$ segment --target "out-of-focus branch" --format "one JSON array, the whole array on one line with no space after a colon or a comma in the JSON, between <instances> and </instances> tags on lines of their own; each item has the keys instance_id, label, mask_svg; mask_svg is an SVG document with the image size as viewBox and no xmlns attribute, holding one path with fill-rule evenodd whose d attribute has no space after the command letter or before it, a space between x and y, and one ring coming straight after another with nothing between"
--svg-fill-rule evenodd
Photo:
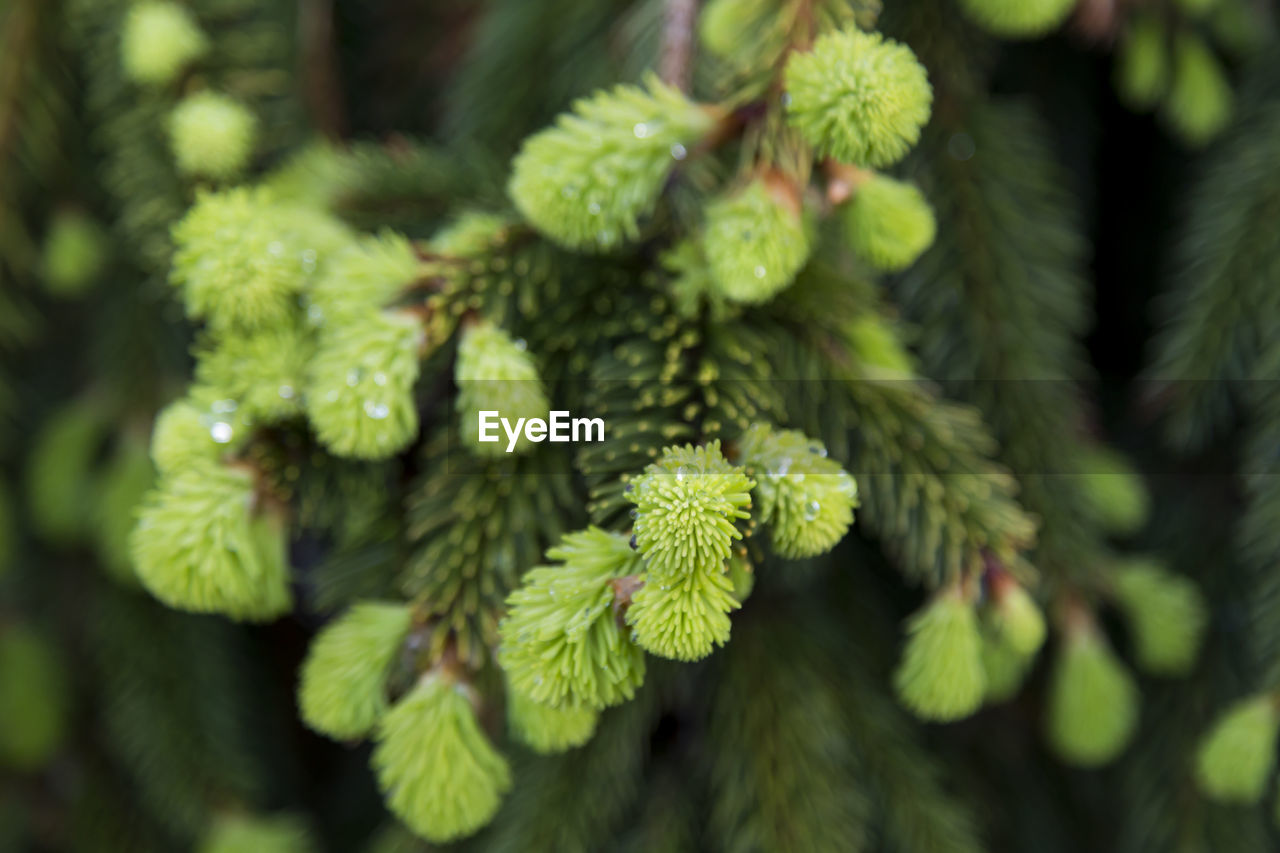
<instances>
[{"instance_id":1,"label":"out-of-focus branch","mask_svg":"<svg viewBox=\"0 0 1280 853\"><path fill-rule=\"evenodd\" d=\"M343 137L346 127L346 117L338 70L333 29L333 0L301 0L299 22L304 84L304 96L315 127L329 138L337 139Z\"/></svg>"},{"instance_id":2,"label":"out-of-focus branch","mask_svg":"<svg viewBox=\"0 0 1280 853\"><path fill-rule=\"evenodd\" d=\"M659 75L664 82L686 92L690 89L694 46L694 33L698 9L698 0L666 0L664 12L659 63Z\"/></svg>"}]
</instances>

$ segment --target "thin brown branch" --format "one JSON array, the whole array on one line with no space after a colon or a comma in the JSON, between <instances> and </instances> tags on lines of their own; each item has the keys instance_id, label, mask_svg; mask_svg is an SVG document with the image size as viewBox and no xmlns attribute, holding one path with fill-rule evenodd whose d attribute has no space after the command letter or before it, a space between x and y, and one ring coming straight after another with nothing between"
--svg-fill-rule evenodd
<instances>
[{"instance_id":1,"label":"thin brown branch","mask_svg":"<svg viewBox=\"0 0 1280 853\"><path fill-rule=\"evenodd\" d=\"M698 0L666 0L663 18L659 64L659 75L664 82L685 92L689 91L692 79L695 25L698 11Z\"/></svg>"},{"instance_id":2,"label":"thin brown branch","mask_svg":"<svg viewBox=\"0 0 1280 853\"><path fill-rule=\"evenodd\" d=\"M315 128L331 139L341 139L346 131L346 111L342 93L335 46L332 0L300 0L299 23L305 100Z\"/></svg>"}]
</instances>

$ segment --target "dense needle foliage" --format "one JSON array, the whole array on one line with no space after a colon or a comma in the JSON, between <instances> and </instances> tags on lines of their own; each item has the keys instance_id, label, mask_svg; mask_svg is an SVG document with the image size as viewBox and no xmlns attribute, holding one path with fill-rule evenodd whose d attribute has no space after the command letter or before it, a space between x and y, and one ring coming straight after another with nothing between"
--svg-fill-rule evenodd
<instances>
[{"instance_id":1,"label":"dense needle foliage","mask_svg":"<svg viewBox=\"0 0 1280 853\"><path fill-rule=\"evenodd\" d=\"M1280 847L1280 287L1280 81L1273 3L1253 0L446 0L420 4L322 0L0 0L0 850L408 853L424 849L1011 852L1020 850L1251 851ZM601 422L603 435L554 441L554 413Z\"/></svg>"}]
</instances>

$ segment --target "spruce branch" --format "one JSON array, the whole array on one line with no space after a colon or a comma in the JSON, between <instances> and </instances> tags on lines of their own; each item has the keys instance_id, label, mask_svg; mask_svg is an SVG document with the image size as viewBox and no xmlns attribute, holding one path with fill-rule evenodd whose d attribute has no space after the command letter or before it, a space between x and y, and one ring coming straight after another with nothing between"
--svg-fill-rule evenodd
<instances>
[{"instance_id":1,"label":"spruce branch","mask_svg":"<svg viewBox=\"0 0 1280 853\"><path fill-rule=\"evenodd\" d=\"M663 82L683 92L688 92L692 78L695 47L695 24L699 10L699 0L664 0L660 52L658 63L658 73Z\"/></svg>"}]
</instances>

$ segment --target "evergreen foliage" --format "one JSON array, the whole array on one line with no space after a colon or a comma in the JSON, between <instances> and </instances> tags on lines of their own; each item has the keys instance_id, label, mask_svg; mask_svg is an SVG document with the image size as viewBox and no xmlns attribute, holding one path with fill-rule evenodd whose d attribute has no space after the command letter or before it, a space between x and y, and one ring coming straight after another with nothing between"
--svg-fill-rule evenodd
<instances>
[{"instance_id":1,"label":"evergreen foliage","mask_svg":"<svg viewBox=\"0 0 1280 853\"><path fill-rule=\"evenodd\" d=\"M1197 755L1197 781L1206 794L1216 799L1231 802L1255 802L1261 798L1274 766L1277 733L1280 729L1280 721L1274 697L1266 694L1239 701L1226 710L1206 736Z\"/></svg>"},{"instance_id":2,"label":"evergreen foliage","mask_svg":"<svg viewBox=\"0 0 1280 853\"><path fill-rule=\"evenodd\" d=\"M19 771L29 771L45 765L61 747L69 726L67 674L57 652L46 639L26 625L14 624L0 629L0 711L0 765Z\"/></svg>"},{"instance_id":3,"label":"evergreen foliage","mask_svg":"<svg viewBox=\"0 0 1280 853\"><path fill-rule=\"evenodd\" d=\"M1065 761L1084 767L1097 766L1108 762L1127 746L1134 733L1138 715L1138 689L1132 678L1094 627L1085 623L1071 631L1064 639L1055 661L1050 692L1047 725L1051 745Z\"/></svg>"},{"instance_id":4,"label":"evergreen foliage","mask_svg":"<svg viewBox=\"0 0 1280 853\"><path fill-rule=\"evenodd\" d=\"M139 578L149 591L170 606L197 612L216 612L240 619L271 619L291 608L283 522L256 491L253 473L245 468L207 464L184 468L164 478L145 500L130 544Z\"/></svg>"},{"instance_id":5,"label":"evergreen foliage","mask_svg":"<svg viewBox=\"0 0 1280 853\"><path fill-rule=\"evenodd\" d=\"M821 156L828 156L849 164L879 168L898 162L916 143L930 112L933 94L925 72L908 47L883 38L880 34L846 30L820 36L810 52L793 54L787 65L788 119Z\"/></svg>"},{"instance_id":6,"label":"evergreen foliage","mask_svg":"<svg viewBox=\"0 0 1280 853\"><path fill-rule=\"evenodd\" d=\"M977 618L972 607L958 590L945 592L926 605L908 623L908 639L894 681L899 698L912 712L925 719L948 721L967 716L980 706L986 688Z\"/></svg>"},{"instance_id":7,"label":"evergreen foliage","mask_svg":"<svg viewBox=\"0 0 1280 853\"><path fill-rule=\"evenodd\" d=\"M730 301L749 303L766 301L790 283L808 258L810 241L795 190L782 176L769 176L754 180L744 188L709 203L706 212L706 225L702 245L715 289Z\"/></svg>"},{"instance_id":8,"label":"evergreen foliage","mask_svg":"<svg viewBox=\"0 0 1280 853\"><path fill-rule=\"evenodd\" d=\"M1032 0L780 0L495 0L482 4L371 4L348 0L10 0L0 4L0 765L0 848L79 851L764 850L1263 850L1277 846L1274 776L1280 673L1280 405L1274 246L1280 101L1269 4L1230 0L1130 4ZM478 441L481 412L526 422L554 411L603 420L599 442ZM1155 320L1149 390L1136 383L1149 313Z\"/></svg>"},{"instance_id":9,"label":"evergreen foliage","mask_svg":"<svg viewBox=\"0 0 1280 853\"><path fill-rule=\"evenodd\" d=\"M996 34L1010 38L1020 38L1035 37L1059 26L1076 6L1072 0L960 0L967 15L984 28Z\"/></svg>"},{"instance_id":10,"label":"evergreen foliage","mask_svg":"<svg viewBox=\"0 0 1280 853\"><path fill-rule=\"evenodd\" d=\"M878 269L897 272L910 266L933 242L936 232L934 215L923 195L915 186L878 175L870 175L858 184L845 212L845 226L851 247L859 256Z\"/></svg>"},{"instance_id":11,"label":"evergreen foliage","mask_svg":"<svg viewBox=\"0 0 1280 853\"><path fill-rule=\"evenodd\" d=\"M600 251L610 250L639 236L640 221L652 214L666 176L714 126L716 113L687 99L683 94L655 79L648 79L645 87L625 86L581 100L552 127L528 138L512 165L510 194L518 210L538 229L566 247Z\"/></svg>"},{"instance_id":12,"label":"evergreen foliage","mask_svg":"<svg viewBox=\"0 0 1280 853\"><path fill-rule=\"evenodd\" d=\"M169 120L170 142L178 170L186 175L226 181L244 170L250 160L258 131L256 118L248 108L229 96L211 92L198 92L184 98L175 108Z\"/></svg>"},{"instance_id":13,"label":"evergreen foliage","mask_svg":"<svg viewBox=\"0 0 1280 853\"><path fill-rule=\"evenodd\" d=\"M430 673L393 706L380 723L373 763L389 806L409 827L430 841L441 842L471 833L490 819L512 781L507 763L494 749L478 725L472 704L464 686L453 682L446 674Z\"/></svg>"},{"instance_id":14,"label":"evergreen foliage","mask_svg":"<svg viewBox=\"0 0 1280 853\"><path fill-rule=\"evenodd\" d=\"M208 41L186 9L175 2L140 2L133 5L126 16L121 34L121 60L126 74L138 83L160 85L169 84L190 63L208 50Z\"/></svg>"},{"instance_id":15,"label":"evergreen foliage","mask_svg":"<svg viewBox=\"0 0 1280 853\"><path fill-rule=\"evenodd\" d=\"M355 605L316 636L301 671L298 704L301 716L315 730L336 738L352 739L367 735L387 710L386 683L389 669L400 650L411 623L412 611L403 605L370 602Z\"/></svg>"},{"instance_id":16,"label":"evergreen foliage","mask_svg":"<svg viewBox=\"0 0 1280 853\"><path fill-rule=\"evenodd\" d=\"M638 559L624 538L592 527L585 531L568 535L546 555L561 564L536 568L525 576L523 585L508 598L508 614L500 627L502 642L498 657L509 676L513 688L536 702L552 706L602 708L631 698L645 677L644 655L619 625L612 610L614 592L610 582L627 576L637 567Z\"/></svg>"}]
</instances>

